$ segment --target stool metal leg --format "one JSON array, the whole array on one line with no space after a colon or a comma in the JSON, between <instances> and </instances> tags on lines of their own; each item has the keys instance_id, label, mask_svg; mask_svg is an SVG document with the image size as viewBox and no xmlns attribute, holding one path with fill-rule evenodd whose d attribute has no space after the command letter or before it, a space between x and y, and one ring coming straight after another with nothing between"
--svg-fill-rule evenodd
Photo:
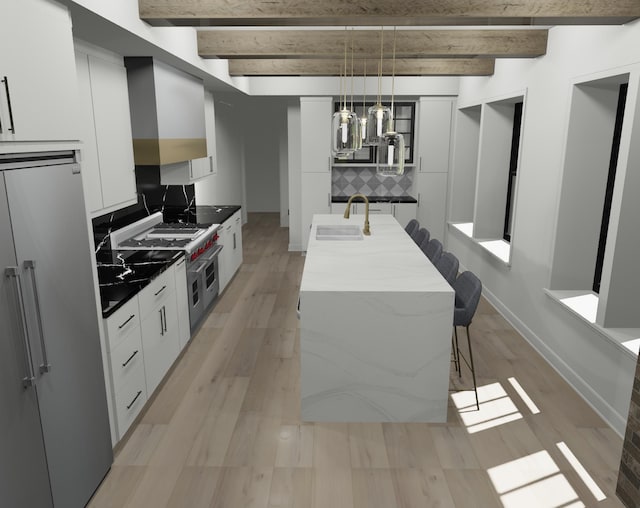
<instances>
[{"instance_id":1,"label":"stool metal leg","mask_svg":"<svg viewBox=\"0 0 640 508\"><path fill-rule=\"evenodd\" d=\"M466 329L470 360L470 369L472 373L476 402L477 409L479 410L479 403L477 389L477 385L473 358L472 349L470 341L469 327L467 324Z\"/></svg>"},{"instance_id":2,"label":"stool metal leg","mask_svg":"<svg viewBox=\"0 0 640 508\"><path fill-rule=\"evenodd\" d=\"M452 336L452 350L454 366L457 373L459 370L459 359L457 353L457 347L455 341L453 333Z\"/></svg>"},{"instance_id":3,"label":"stool metal leg","mask_svg":"<svg viewBox=\"0 0 640 508\"><path fill-rule=\"evenodd\" d=\"M457 332L457 328L458 327L454 326L454 333L455 351L457 358L457 369L459 377L460 379L461 377L461 371L460 354L458 340Z\"/></svg>"}]
</instances>

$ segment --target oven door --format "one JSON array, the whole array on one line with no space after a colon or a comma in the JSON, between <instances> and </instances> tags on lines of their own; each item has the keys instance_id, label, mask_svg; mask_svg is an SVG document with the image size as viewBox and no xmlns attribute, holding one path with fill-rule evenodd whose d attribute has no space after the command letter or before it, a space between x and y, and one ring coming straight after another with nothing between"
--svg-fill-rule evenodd
<instances>
[{"instance_id":1,"label":"oven door","mask_svg":"<svg viewBox=\"0 0 640 508\"><path fill-rule=\"evenodd\" d=\"M206 307L204 293L204 278L203 274L206 264L200 261L198 261L189 265L187 272L190 326L192 332L203 316Z\"/></svg>"},{"instance_id":2,"label":"oven door","mask_svg":"<svg viewBox=\"0 0 640 508\"><path fill-rule=\"evenodd\" d=\"M208 309L217 297L219 292L219 275L218 256L223 247L220 245L216 245L212 250L211 254L207 255L204 260L203 278L204 294L204 308Z\"/></svg>"}]
</instances>

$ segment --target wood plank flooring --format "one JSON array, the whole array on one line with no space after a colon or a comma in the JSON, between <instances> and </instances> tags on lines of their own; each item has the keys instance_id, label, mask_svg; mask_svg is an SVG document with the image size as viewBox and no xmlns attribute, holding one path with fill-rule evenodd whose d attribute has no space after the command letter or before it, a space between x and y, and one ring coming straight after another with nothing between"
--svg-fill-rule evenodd
<instances>
[{"instance_id":1,"label":"wood plank flooring","mask_svg":"<svg viewBox=\"0 0 640 508\"><path fill-rule=\"evenodd\" d=\"M252 214L243 229L244 263L142 417L117 452L114 465L90 503L90 508L117 507L309 508L518 507L550 508L587 506L622 507L614 494L622 441L486 301L482 300L471 328L482 408L476 412L469 371L464 369L461 381L452 368L450 401L447 424L317 424L300 422L299 379L299 337L296 303L305 258L299 253L287 253L288 229L280 228L278 214ZM606 496L598 501L559 448L557 443L565 443ZM520 386L535 405L528 404L519 394Z\"/></svg>"}]
</instances>

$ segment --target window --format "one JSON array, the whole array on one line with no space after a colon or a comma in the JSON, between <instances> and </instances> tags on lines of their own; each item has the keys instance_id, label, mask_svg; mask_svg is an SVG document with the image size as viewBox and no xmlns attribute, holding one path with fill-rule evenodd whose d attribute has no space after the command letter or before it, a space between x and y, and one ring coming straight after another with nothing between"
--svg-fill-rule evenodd
<instances>
[{"instance_id":1,"label":"window","mask_svg":"<svg viewBox=\"0 0 640 508\"><path fill-rule=\"evenodd\" d=\"M415 128L415 103L409 102L396 102L394 105L394 127L397 132L403 135L405 143L405 163L412 164L414 151L413 148L413 135ZM349 155L345 158L335 158L333 162L340 163L375 163L377 159L377 146L367 146ZM367 113L369 107L373 106L374 102L367 102L363 107L363 103L354 104L353 108L359 118ZM335 112L340 111L340 104L336 101L335 106Z\"/></svg>"},{"instance_id":2,"label":"window","mask_svg":"<svg viewBox=\"0 0 640 508\"><path fill-rule=\"evenodd\" d=\"M600 293L600 287L605 249L607 237L616 172L617 167L620 142L628 85L627 83L622 83L619 88L615 122L613 136L604 201L597 255L596 260L596 264L592 289L596 293Z\"/></svg>"},{"instance_id":3,"label":"window","mask_svg":"<svg viewBox=\"0 0 640 508\"><path fill-rule=\"evenodd\" d=\"M507 192L504 224L503 239L509 243L511 238L513 219L514 205L515 183L517 170L519 151L521 126L523 102L519 102L514 105L513 127L512 131Z\"/></svg>"}]
</instances>

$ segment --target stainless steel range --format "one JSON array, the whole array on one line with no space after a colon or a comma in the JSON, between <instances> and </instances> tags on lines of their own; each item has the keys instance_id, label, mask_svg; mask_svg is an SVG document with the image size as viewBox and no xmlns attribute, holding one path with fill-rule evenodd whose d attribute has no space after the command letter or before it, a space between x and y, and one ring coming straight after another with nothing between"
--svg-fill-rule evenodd
<instances>
[{"instance_id":1,"label":"stainless steel range","mask_svg":"<svg viewBox=\"0 0 640 508\"><path fill-rule=\"evenodd\" d=\"M158 212L111 233L110 238L112 250L181 250L185 252L187 263L187 283L189 299L189 313L191 329L193 331L218 296L219 288L219 279L218 256L223 247L217 244L219 223L204 227L182 223L164 223L162 213Z\"/></svg>"}]
</instances>

